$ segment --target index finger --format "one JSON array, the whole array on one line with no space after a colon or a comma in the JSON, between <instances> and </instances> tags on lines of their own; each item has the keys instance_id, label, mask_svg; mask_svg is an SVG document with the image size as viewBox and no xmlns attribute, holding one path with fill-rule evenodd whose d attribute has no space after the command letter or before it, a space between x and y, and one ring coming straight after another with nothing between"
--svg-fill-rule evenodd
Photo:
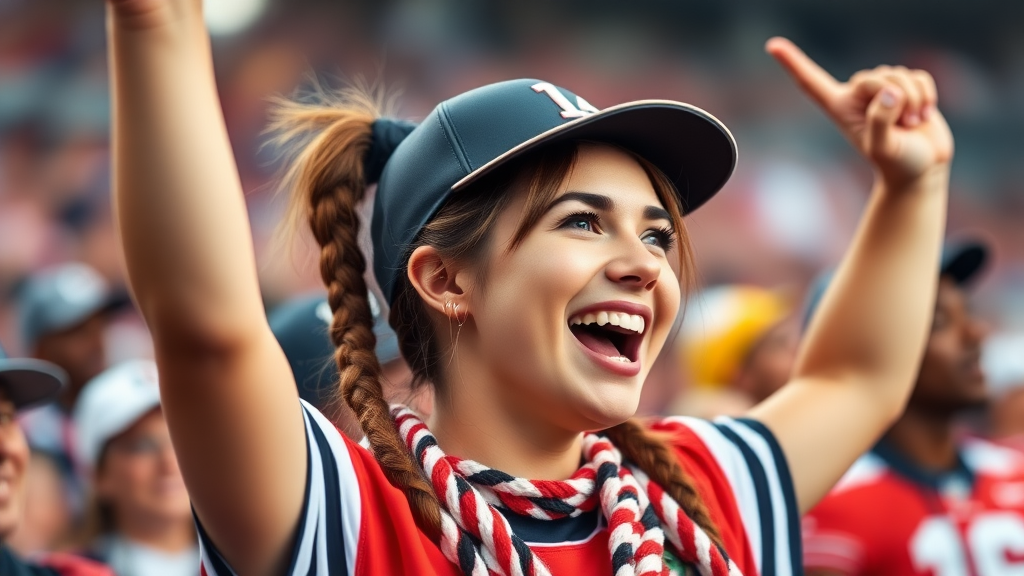
<instances>
[{"instance_id":1,"label":"index finger","mask_svg":"<svg viewBox=\"0 0 1024 576\"><path fill-rule=\"evenodd\" d=\"M807 94L819 104L823 104L839 87L839 82L810 58L799 48L788 39L780 37L772 37L766 44L766 51L780 63L803 90Z\"/></svg>"}]
</instances>

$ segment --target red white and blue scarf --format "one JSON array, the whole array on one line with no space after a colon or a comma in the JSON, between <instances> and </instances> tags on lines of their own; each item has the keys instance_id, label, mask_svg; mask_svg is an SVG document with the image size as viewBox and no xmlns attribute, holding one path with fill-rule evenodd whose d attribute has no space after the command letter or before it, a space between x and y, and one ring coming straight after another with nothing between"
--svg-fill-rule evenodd
<instances>
[{"instance_id":1,"label":"red white and blue scarf","mask_svg":"<svg viewBox=\"0 0 1024 576\"><path fill-rule=\"evenodd\" d=\"M472 461L446 455L422 421L409 408L397 406L391 411L400 433L431 483L442 505L441 551L468 576L549 576L550 572L525 542L515 535L498 507L519 515L548 520L576 516L599 507L608 524L610 558L614 576L680 576L665 560L665 538L682 561L695 567L702 576L741 576L739 569L686 514L674 499L636 467L623 463L621 454L606 437L595 434L584 435L584 464L570 479L562 481L529 480L514 477Z\"/></svg>"}]
</instances>

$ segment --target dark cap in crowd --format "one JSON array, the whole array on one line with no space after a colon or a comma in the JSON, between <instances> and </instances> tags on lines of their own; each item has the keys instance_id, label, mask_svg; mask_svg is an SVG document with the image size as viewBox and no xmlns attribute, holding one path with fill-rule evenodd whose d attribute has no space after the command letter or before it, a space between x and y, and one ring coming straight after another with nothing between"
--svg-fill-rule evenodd
<instances>
[{"instance_id":1,"label":"dark cap in crowd","mask_svg":"<svg viewBox=\"0 0 1024 576\"><path fill-rule=\"evenodd\" d=\"M334 358L335 348L329 337L328 330L333 315L325 296L318 294L299 297L288 301L275 308L268 316L269 325L287 357L299 389L300 397L320 408L331 399L338 379L337 367ZM375 297L370 292L369 300L374 319L374 331L377 341L375 352L381 364L386 364L400 358L397 336L390 328Z\"/></svg>"},{"instance_id":2,"label":"dark cap in crowd","mask_svg":"<svg viewBox=\"0 0 1024 576\"><path fill-rule=\"evenodd\" d=\"M968 285L983 269L988 259L989 249L987 245L977 240L965 240L960 242L950 243L945 246L941 256L939 273L941 277L947 277L954 281L958 286ZM808 325L834 274L835 270L830 270L819 275L812 284L804 304L802 319L804 328Z\"/></svg>"},{"instance_id":3,"label":"dark cap in crowd","mask_svg":"<svg viewBox=\"0 0 1024 576\"><path fill-rule=\"evenodd\" d=\"M31 276L20 289L18 301L21 338L24 349L31 349L42 336L72 328L96 314L112 310L127 304L128 300L124 294L115 293L106 280L90 266L80 263L65 263L45 269Z\"/></svg>"},{"instance_id":4,"label":"dark cap in crowd","mask_svg":"<svg viewBox=\"0 0 1024 576\"><path fill-rule=\"evenodd\" d=\"M571 91L537 79L518 79L480 87L442 102L414 130L383 130L378 124L395 123L386 119L375 122L374 139L389 138L388 145L375 140L368 155L367 177L372 180L385 148L391 155L382 168L373 211L374 272L388 303L393 302L396 280L403 272L401 259L422 228L446 202L450 194L457 193L483 175L523 153L557 142L588 140L617 145L636 154L658 167L676 186L682 211L688 214L713 196L732 175L737 156L735 141L727 128L713 116L695 106L667 100L647 100L626 103L599 110Z\"/></svg>"},{"instance_id":5,"label":"dark cap in crowd","mask_svg":"<svg viewBox=\"0 0 1024 576\"><path fill-rule=\"evenodd\" d=\"M52 363L40 360L23 358L9 358L0 345L0 392L20 410L55 398L57 394L67 380L67 376L63 370Z\"/></svg>"}]
</instances>

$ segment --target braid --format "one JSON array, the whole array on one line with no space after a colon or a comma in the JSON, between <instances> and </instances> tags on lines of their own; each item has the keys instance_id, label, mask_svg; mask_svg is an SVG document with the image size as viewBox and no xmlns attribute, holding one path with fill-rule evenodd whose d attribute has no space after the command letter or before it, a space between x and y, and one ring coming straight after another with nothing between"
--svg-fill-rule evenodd
<instances>
[{"instance_id":1,"label":"braid","mask_svg":"<svg viewBox=\"0 0 1024 576\"><path fill-rule=\"evenodd\" d=\"M288 143L312 131L313 135L299 150L285 178L294 192L291 207L291 216L304 215L321 250L319 268L328 292L328 301L333 313L330 336L336 348L335 357L339 370L341 396L356 415L382 469L390 482L405 493L418 526L437 542L440 536L440 505L430 485L407 450L391 416L382 388L382 369L374 351L376 341L365 279L366 262L358 243L359 217L356 205L363 199L367 185L363 173L363 158L370 144L373 121L377 115L377 107L369 98L361 97L330 105L311 105L284 101L278 102L270 127L278 133L277 143Z\"/></svg>"},{"instance_id":2,"label":"braid","mask_svg":"<svg viewBox=\"0 0 1024 576\"><path fill-rule=\"evenodd\" d=\"M717 546L722 546L720 533L713 522L700 494L679 463L678 459L667 444L643 425L639 419L632 418L620 424L603 431L622 453L624 458L634 463L659 485L675 500L694 523L701 527Z\"/></svg>"}]
</instances>

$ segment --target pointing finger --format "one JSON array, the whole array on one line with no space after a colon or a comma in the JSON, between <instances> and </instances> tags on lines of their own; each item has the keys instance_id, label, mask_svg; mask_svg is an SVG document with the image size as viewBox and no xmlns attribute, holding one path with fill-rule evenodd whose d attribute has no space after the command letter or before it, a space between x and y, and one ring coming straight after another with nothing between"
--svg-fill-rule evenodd
<instances>
[{"instance_id":1,"label":"pointing finger","mask_svg":"<svg viewBox=\"0 0 1024 576\"><path fill-rule=\"evenodd\" d=\"M775 37L766 42L766 51L780 63L806 94L823 106L839 89L839 83L826 71L810 58L799 48L786 38Z\"/></svg>"}]
</instances>

